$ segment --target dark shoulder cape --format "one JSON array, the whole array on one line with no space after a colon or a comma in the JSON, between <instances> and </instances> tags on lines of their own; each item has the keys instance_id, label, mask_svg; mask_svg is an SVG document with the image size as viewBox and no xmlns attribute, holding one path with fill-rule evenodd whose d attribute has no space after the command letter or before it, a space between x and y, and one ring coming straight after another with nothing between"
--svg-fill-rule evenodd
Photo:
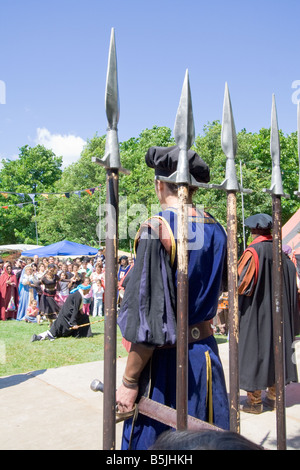
<instances>
[{"instance_id":1,"label":"dark shoulder cape","mask_svg":"<svg viewBox=\"0 0 300 470\"><path fill-rule=\"evenodd\" d=\"M272 240L250 245L257 255L259 269L256 286L251 296L239 295L240 327L239 349L240 371L240 387L246 391L263 390L275 384L275 370L274 361L272 305L274 283L272 271L273 258L272 251ZM286 372L286 383L297 382L297 369L292 360L292 345L295 333L293 320L297 306L297 291L295 277L292 271L292 267L287 258L283 253L282 267L283 271L283 305Z\"/></svg>"},{"instance_id":2,"label":"dark shoulder cape","mask_svg":"<svg viewBox=\"0 0 300 470\"><path fill-rule=\"evenodd\" d=\"M167 344L176 344L176 305L177 283L176 239L177 229L177 215L176 210L169 208L145 222L140 230L135 264L132 270L122 303L118 319L118 324L125 339L133 343L142 343L152 346L161 346ZM216 314L221 283L226 249L226 235L222 227L209 215L196 212L189 219L189 323L191 325L211 319Z\"/></svg>"},{"instance_id":3,"label":"dark shoulder cape","mask_svg":"<svg viewBox=\"0 0 300 470\"><path fill-rule=\"evenodd\" d=\"M169 256L163 248L159 240L149 237L140 240L138 248L138 255L134 267L131 271L130 279L126 288L121 309L118 319L118 323L124 337L129 341L135 343L143 343L154 346L160 346L167 343L174 344L176 339L175 300L175 295L173 275L170 263ZM151 295L154 291L156 295Z\"/></svg>"}]
</instances>

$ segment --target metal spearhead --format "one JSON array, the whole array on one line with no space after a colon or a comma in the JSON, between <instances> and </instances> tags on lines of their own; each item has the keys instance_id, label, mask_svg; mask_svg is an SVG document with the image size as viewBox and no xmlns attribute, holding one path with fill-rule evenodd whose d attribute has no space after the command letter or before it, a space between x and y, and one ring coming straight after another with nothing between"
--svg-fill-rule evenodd
<instances>
[{"instance_id":1,"label":"metal spearhead","mask_svg":"<svg viewBox=\"0 0 300 470\"><path fill-rule=\"evenodd\" d=\"M112 28L111 33L110 45L108 61L107 74L106 82L105 99L105 105L106 113L108 121L108 125L110 129L117 129L119 118L120 113L119 94L118 85L117 66L117 62L114 27Z\"/></svg>"},{"instance_id":2,"label":"metal spearhead","mask_svg":"<svg viewBox=\"0 0 300 470\"><path fill-rule=\"evenodd\" d=\"M227 191L236 191L248 193L252 193L252 190L243 188L238 182L236 174L235 162L235 158L237 151L237 139L235 126L229 90L227 82L225 84L225 89L223 107L222 127L221 136L221 143L222 149L226 157L226 164L225 179L221 185L211 184L210 188L221 189Z\"/></svg>"},{"instance_id":3,"label":"metal spearhead","mask_svg":"<svg viewBox=\"0 0 300 470\"><path fill-rule=\"evenodd\" d=\"M188 152L194 141L195 137L195 131L193 115L192 103L190 87L188 69L186 72L183 85L179 104L176 116L174 128L174 135L176 143L180 149L179 153L177 169L173 174L168 177L159 177L160 180L177 184L186 184L194 186L206 186L205 184L197 183L193 176L189 173Z\"/></svg>"},{"instance_id":4,"label":"metal spearhead","mask_svg":"<svg viewBox=\"0 0 300 470\"><path fill-rule=\"evenodd\" d=\"M176 183L183 183L190 184L190 178L187 152L193 144L195 136L195 131L192 104L188 70L186 72L179 104L176 116L174 128L174 134L175 140L180 150L178 160L176 179Z\"/></svg>"},{"instance_id":5,"label":"metal spearhead","mask_svg":"<svg viewBox=\"0 0 300 470\"><path fill-rule=\"evenodd\" d=\"M270 144L270 151L272 159L272 169L271 186L269 190L263 190L275 196L281 196L289 198L289 195L284 193L282 183L280 164L280 141L278 123L276 105L275 99L275 95L273 93L272 98L271 125Z\"/></svg>"},{"instance_id":6,"label":"metal spearhead","mask_svg":"<svg viewBox=\"0 0 300 470\"><path fill-rule=\"evenodd\" d=\"M280 166L280 142L278 125L277 114L275 99L275 95L273 93L272 98L271 126L270 143L270 149L272 160L272 171L271 186L270 190L273 191L274 195L280 196L284 195L283 190Z\"/></svg>"},{"instance_id":7,"label":"metal spearhead","mask_svg":"<svg viewBox=\"0 0 300 470\"><path fill-rule=\"evenodd\" d=\"M298 101L297 108L297 131L298 147L298 151L299 169L299 176L298 191L295 191L294 194L298 196L300 199L300 101Z\"/></svg>"},{"instance_id":8,"label":"metal spearhead","mask_svg":"<svg viewBox=\"0 0 300 470\"><path fill-rule=\"evenodd\" d=\"M225 85L224 103L223 106L222 130L221 137L221 143L222 149L227 158L226 163L226 167L225 180L223 183L224 188L228 191L239 191L239 184L237 180L235 165L235 158L237 150L237 140L235 126L232 109L229 91L227 83Z\"/></svg>"},{"instance_id":9,"label":"metal spearhead","mask_svg":"<svg viewBox=\"0 0 300 470\"><path fill-rule=\"evenodd\" d=\"M105 100L105 106L108 124L106 139L105 154L102 160L94 157L92 160L109 169L118 169L124 173L128 174L130 172L121 167L117 126L118 126L120 111L118 83L117 62L115 36L114 28L112 28L111 33L106 81Z\"/></svg>"}]
</instances>

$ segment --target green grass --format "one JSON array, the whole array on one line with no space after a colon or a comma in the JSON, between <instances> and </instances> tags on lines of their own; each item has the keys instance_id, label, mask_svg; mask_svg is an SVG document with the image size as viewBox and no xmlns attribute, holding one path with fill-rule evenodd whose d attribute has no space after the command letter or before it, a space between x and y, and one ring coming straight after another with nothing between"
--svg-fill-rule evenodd
<instances>
[{"instance_id":1,"label":"green grass","mask_svg":"<svg viewBox=\"0 0 300 470\"><path fill-rule=\"evenodd\" d=\"M39 370L96 361L103 360L104 350L104 322L94 323L91 327L93 333L93 337L77 339L72 337L64 338L60 338L54 341L50 341L30 342L31 338L34 333L38 334L48 329L47 322L41 325L15 321L0 321L0 377ZM117 342L117 356L126 356L127 352L121 343L121 335L118 329Z\"/></svg>"},{"instance_id":2,"label":"green grass","mask_svg":"<svg viewBox=\"0 0 300 470\"><path fill-rule=\"evenodd\" d=\"M102 360L104 356L104 321L91 325L93 336L90 338L85 338L77 339L72 337L64 338L59 338L54 341L50 341L30 342L31 338L34 333L38 334L48 329L47 322L41 325L15 321L0 321L0 377L18 374L33 371ZM118 328L117 333L117 357L125 357L127 353L121 342L122 338ZM228 340L225 336L217 335L215 338L219 344Z\"/></svg>"}]
</instances>

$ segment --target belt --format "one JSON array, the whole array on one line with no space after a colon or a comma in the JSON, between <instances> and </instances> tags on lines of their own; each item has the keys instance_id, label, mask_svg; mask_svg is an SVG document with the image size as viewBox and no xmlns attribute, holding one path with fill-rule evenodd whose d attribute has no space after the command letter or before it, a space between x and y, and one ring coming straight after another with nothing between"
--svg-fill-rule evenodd
<instances>
[{"instance_id":1,"label":"belt","mask_svg":"<svg viewBox=\"0 0 300 470\"><path fill-rule=\"evenodd\" d=\"M193 343L205 339L213 334L213 329L212 331L210 320L206 320L208 321L203 321L193 325L189 326L188 333L188 344ZM163 349L172 348L176 347L176 343L174 344L169 344L156 348L159 349Z\"/></svg>"}]
</instances>

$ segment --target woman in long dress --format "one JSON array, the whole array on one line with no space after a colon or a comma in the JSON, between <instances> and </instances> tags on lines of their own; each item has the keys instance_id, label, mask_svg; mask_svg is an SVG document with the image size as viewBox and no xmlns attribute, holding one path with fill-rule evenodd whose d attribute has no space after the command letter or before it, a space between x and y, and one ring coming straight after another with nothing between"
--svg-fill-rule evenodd
<instances>
[{"instance_id":1,"label":"woman in long dress","mask_svg":"<svg viewBox=\"0 0 300 470\"><path fill-rule=\"evenodd\" d=\"M36 287L34 283L33 270L31 265L26 265L22 273L20 278L19 289L19 301L17 315L17 320L23 320L26 314L29 305L32 299L37 300L37 304L39 302L38 295Z\"/></svg>"},{"instance_id":2,"label":"woman in long dress","mask_svg":"<svg viewBox=\"0 0 300 470\"><path fill-rule=\"evenodd\" d=\"M4 270L0 277L0 320L15 319L16 317L18 305L18 297L17 280L16 276L12 271L12 267L9 263L4 269Z\"/></svg>"},{"instance_id":3,"label":"woman in long dress","mask_svg":"<svg viewBox=\"0 0 300 470\"><path fill-rule=\"evenodd\" d=\"M55 320L60 309L57 303L54 298L56 294L57 286L57 282L59 278L56 273L56 269L55 265L51 264L48 266L48 270L45 275L41 278L41 282L44 286L43 292L40 299L40 313L41 317L46 316L50 322L50 325Z\"/></svg>"}]
</instances>

